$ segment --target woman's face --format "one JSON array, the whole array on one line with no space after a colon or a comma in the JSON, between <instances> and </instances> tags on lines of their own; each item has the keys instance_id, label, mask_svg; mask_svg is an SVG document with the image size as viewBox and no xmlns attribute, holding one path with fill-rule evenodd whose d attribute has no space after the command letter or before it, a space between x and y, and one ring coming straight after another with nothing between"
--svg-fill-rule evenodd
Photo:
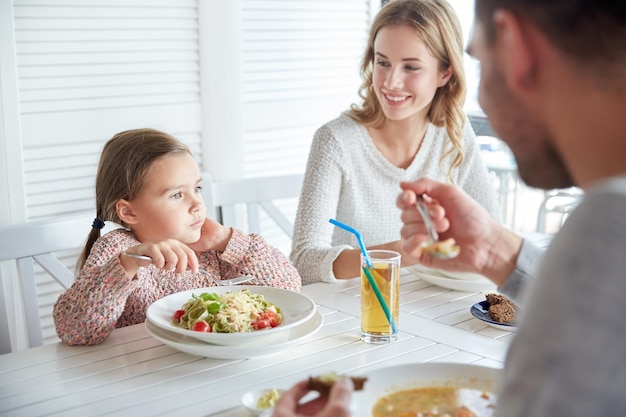
<instances>
[{"instance_id":1,"label":"woman's face","mask_svg":"<svg viewBox=\"0 0 626 417\"><path fill-rule=\"evenodd\" d=\"M387 119L397 121L415 117L425 119L436 91L440 87L446 84L452 74L450 69L440 71L438 60L430 53L425 44L412 27L405 25L399 26L386 26L379 30L374 43L374 60L373 83L376 95Z\"/></svg>"},{"instance_id":2,"label":"woman's face","mask_svg":"<svg viewBox=\"0 0 626 417\"><path fill-rule=\"evenodd\" d=\"M187 244L195 242L201 237L201 228L206 218L206 210L201 193L201 176L197 165L192 156L186 153L181 153L162 157L155 161L148 170L144 179L144 183L137 197L128 203L133 215L132 221L129 225L140 242L157 241L168 239L176 239Z\"/></svg>"}]
</instances>

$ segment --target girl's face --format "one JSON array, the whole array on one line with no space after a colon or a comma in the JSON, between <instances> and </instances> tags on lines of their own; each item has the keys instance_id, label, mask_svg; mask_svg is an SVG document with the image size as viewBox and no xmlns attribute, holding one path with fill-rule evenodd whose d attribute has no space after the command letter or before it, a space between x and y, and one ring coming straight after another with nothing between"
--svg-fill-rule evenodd
<instances>
[{"instance_id":1,"label":"girl's face","mask_svg":"<svg viewBox=\"0 0 626 417\"><path fill-rule=\"evenodd\" d=\"M438 60L431 54L422 40L414 29L406 24L398 26L386 26L379 30L374 43L374 60L373 83L375 93L387 119L397 121L415 117L425 119L437 88L445 85L451 76L452 69L440 70Z\"/></svg>"},{"instance_id":2,"label":"girl's face","mask_svg":"<svg viewBox=\"0 0 626 417\"><path fill-rule=\"evenodd\" d=\"M125 202L127 207L120 210L128 210L127 214L131 215L130 220L125 220L130 226L138 240L142 242L154 242L166 239L176 239L186 244L198 241L201 235L201 228L205 220L206 210L201 193L201 176L197 165L192 156L186 153L180 153L162 157L155 161L150 167L144 179L144 183L138 195L133 201Z\"/></svg>"}]
</instances>

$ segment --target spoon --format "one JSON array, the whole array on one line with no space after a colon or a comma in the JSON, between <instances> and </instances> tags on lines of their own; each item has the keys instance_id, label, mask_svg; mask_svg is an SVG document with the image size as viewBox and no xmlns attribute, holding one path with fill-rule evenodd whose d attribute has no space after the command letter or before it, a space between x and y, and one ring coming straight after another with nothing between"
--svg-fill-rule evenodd
<instances>
[{"instance_id":1,"label":"spoon","mask_svg":"<svg viewBox=\"0 0 626 417\"><path fill-rule=\"evenodd\" d=\"M217 280L210 275L207 271L203 269L199 269L198 271L204 274L208 277L215 283L220 286L224 286L235 285L241 283L247 282L255 278L255 277L251 275L247 275L230 279L222 280ZM124 255L134 258L150 262L152 262L152 258L148 256L142 255L138 255L126 252L123 252Z\"/></svg>"},{"instance_id":2,"label":"spoon","mask_svg":"<svg viewBox=\"0 0 626 417\"><path fill-rule=\"evenodd\" d=\"M440 259L450 259L456 257L460 252L460 247L454 243L454 239L449 239L442 241L438 241L438 236L435 230L429 215L422 196L417 196L416 206L418 211L423 219L429 235L429 241L422 243L423 249L431 256Z\"/></svg>"}]
</instances>

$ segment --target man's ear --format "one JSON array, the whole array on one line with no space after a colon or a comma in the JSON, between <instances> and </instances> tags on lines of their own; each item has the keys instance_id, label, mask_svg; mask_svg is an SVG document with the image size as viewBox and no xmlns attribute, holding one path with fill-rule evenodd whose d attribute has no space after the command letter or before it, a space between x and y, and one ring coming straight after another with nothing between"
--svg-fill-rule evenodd
<instances>
[{"instance_id":1,"label":"man's ear","mask_svg":"<svg viewBox=\"0 0 626 417\"><path fill-rule=\"evenodd\" d=\"M500 57L500 62L506 82L511 91L522 94L534 85L537 80L537 52L529 35L523 21L516 15L507 11L499 10L494 13L493 17L500 49L499 53Z\"/></svg>"},{"instance_id":2,"label":"man's ear","mask_svg":"<svg viewBox=\"0 0 626 417\"><path fill-rule=\"evenodd\" d=\"M121 199L116 202L115 206L118 217L127 225L132 225L137 223L137 219L133 209L131 203L124 199Z\"/></svg>"}]
</instances>

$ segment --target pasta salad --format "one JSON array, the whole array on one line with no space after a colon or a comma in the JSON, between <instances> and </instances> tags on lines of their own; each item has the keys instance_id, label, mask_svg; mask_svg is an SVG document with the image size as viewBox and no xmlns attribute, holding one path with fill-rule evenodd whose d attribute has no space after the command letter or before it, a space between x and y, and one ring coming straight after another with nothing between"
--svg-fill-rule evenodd
<instances>
[{"instance_id":1,"label":"pasta salad","mask_svg":"<svg viewBox=\"0 0 626 417\"><path fill-rule=\"evenodd\" d=\"M281 323L282 319L279 308L265 299L263 295L251 293L248 289L243 289L238 292L230 292L220 295L213 293L203 293L199 295L194 294L181 308L174 313L172 321L174 325L190 330L205 332L232 333L241 332L247 332L276 327Z\"/></svg>"}]
</instances>

